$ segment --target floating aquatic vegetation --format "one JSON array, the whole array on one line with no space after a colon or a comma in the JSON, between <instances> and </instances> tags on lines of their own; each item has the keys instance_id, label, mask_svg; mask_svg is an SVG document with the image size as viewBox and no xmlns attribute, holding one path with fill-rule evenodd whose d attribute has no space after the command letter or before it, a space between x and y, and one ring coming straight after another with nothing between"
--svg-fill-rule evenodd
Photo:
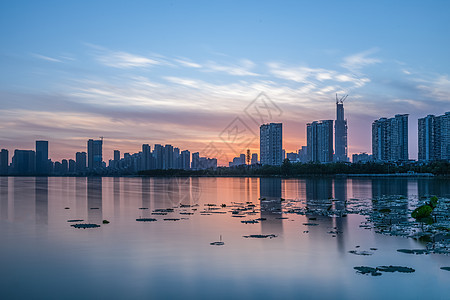
<instances>
[{"instance_id":1,"label":"floating aquatic vegetation","mask_svg":"<svg viewBox=\"0 0 450 300\"><path fill-rule=\"evenodd\" d=\"M387 272L392 273L396 272L405 273L411 273L415 272L415 269L408 267L399 266L395 266L389 265L391 266L379 266L375 268L371 267L363 266L354 267L355 270L357 270L357 273L364 274L370 274L373 276L380 276L383 274L380 272Z\"/></svg>"},{"instance_id":2,"label":"floating aquatic vegetation","mask_svg":"<svg viewBox=\"0 0 450 300\"><path fill-rule=\"evenodd\" d=\"M304 226L317 226L320 224L316 223L303 223Z\"/></svg>"},{"instance_id":3,"label":"floating aquatic vegetation","mask_svg":"<svg viewBox=\"0 0 450 300\"><path fill-rule=\"evenodd\" d=\"M271 239L277 237L277 235L273 234L263 235L265 234L256 234L254 235L247 235L242 237L247 238L267 238Z\"/></svg>"},{"instance_id":4,"label":"floating aquatic vegetation","mask_svg":"<svg viewBox=\"0 0 450 300\"><path fill-rule=\"evenodd\" d=\"M82 222L85 220L79 219L70 219L72 220L67 220L67 222Z\"/></svg>"},{"instance_id":5,"label":"floating aquatic vegetation","mask_svg":"<svg viewBox=\"0 0 450 300\"><path fill-rule=\"evenodd\" d=\"M97 228L101 226L96 224L92 224L86 223L88 224L75 224L71 225L72 227L82 229L93 228Z\"/></svg>"},{"instance_id":6,"label":"floating aquatic vegetation","mask_svg":"<svg viewBox=\"0 0 450 300\"><path fill-rule=\"evenodd\" d=\"M150 214L155 215L167 215L167 212L153 212Z\"/></svg>"},{"instance_id":7,"label":"floating aquatic vegetation","mask_svg":"<svg viewBox=\"0 0 450 300\"><path fill-rule=\"evenodd\" d=\"M218 241L220 242L211 242L210 245L218 246L222 246L226 243L222 242Z\"/></svg>"},{"instance_id":8,"label":"floating aquatic vegetation","mask_svg":"<svg viewBox=\"0 0 450 300\"><path fill-rule=\"evenodd\" d=\"M429 254L430 252L428 250L424 249L398 249L397 251L402 253L413 254L419 255L422 254Z\"/></svg>"},{"instance_id":9,"label":"floating aquatic vegetation","mask_svg":"<svg viewBox=\"0 0 450 300\"><path fill-rule=\"evenodd\" d=\"M350 250L351 251L347 251L352 254L364 256L368 256L373 255L373 252L368 251L364 251Z\"/></svg>"},{"instance_id":10,"label":"floating aquatic vegetation","mask_svg":"<svg viewBox=\"0 0 450 300\"><path fill-rule=\"evenodd\" d=\"M248 224L255 224L260 223L256 220L242 220L241 223Z\"/></svg>"},{"instance_id":11,"label":"floating aquatic vegetation","mask_svg":"<svg viewBox=\"0 0 450 300\"><path fill-rule=\"evenodd\" d=\"M104 224L108 224L111 222L107 220L103 220L102 223Z\"/></svg>"},{"instance_id":12,"label":"floating aquatic vegetation","mask_svg":"<svg viewBox=\"0 0 450 300\"><path fill-rule=\"evenodd\" d=\"M98 210L100 208L96 207L93 207L89 209L93 210Z\"/></svg>"},{"instance_id":13,"label":"floating aquatic vegetation","mask_svg":"<svg viewBox=\"0 0 450 300\"><path fill-rule=\"evenodd\" d=\"M162 220L166 221L178 221L181 219L177 218L166 218Z\"/></svg>"},{"instance_id":14,"label":"floating aquatic vegetation","mask_svg":"<svg viewBox=\"0 0 450 300\"><path fill-rule=\"evenodd\" d=\"M441 267L440 269L442 270L449 271L450 271L450 267Z\"/></svg>"},{"instance_id":15,"label":"floating aquatic vegetation","mask_svg":"<svg viewBox=\"0 0 450 300\"><path fill-rule=\"evenodd\" d=\"M151 218L140 218L136 219L136 221L141 222L152 222L157 221L157 219Z\"/></svg>"},{"instance_id":16,"label":"floating aquatic vegetation","mask_svg":"<svg viewBox=\"0 0 450 300\"><path fill-rule=\"evenodd\" d=\"M142 207L138 209L142 210L147 210L149 208L145 207Z\"/></svg>"},{"instance_id":17,"label":"floating aquatic vegetation","mask_svg":"<svg viewBox=\"0 0 450 300\"><path fill-rule=\"evenodd\" d=\"M192 215L195 213L189 212L180 212L181 215Z\"/></svg>"},{"instance_id":18,"label":"floating aquatic vegetation","mask_svg":"<svg viewBox=\"0 0 450 300\"><path fill-rule=\"evenodd\" d=\"M358 266L353 268L358 271L357 272L357 273L364 274L369 274L373 276L380 276L383 274L379 272L378 271L376 268L364 266Z\"/></svg>"},{"instance_id":19,"label":"floating aquatic vegetation","mask_svg":"<svg viewBox=\"0 0 450 300\"><path fill-rule=\"evenodd\" d=\"M394 272L407 273L411 273L415 272L415 269L408 267L399 266L395 266L389 265L391 266L380 266L376 269L382 272L389 272L393 273Z\"/></svg>"},{"instance_id":20,"label":"floating aquatic vegetation","mask_svg":"<svg viewBox=\"0 0 450 300\"><path fill-rule=\"evenodd\" d=\"M65 207L66 210L71 209L69 207Z\"/></svg>"}]
</instances>

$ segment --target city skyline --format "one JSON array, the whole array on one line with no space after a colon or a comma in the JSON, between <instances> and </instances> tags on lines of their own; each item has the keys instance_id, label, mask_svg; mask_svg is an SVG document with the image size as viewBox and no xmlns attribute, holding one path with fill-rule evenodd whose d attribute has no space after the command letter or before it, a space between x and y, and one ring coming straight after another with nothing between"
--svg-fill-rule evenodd
<instances>
[{"instance_id":1,"label":"city skyline","mask_svg":"<svg viewBox=\"0 0 450 300\"><path fill-rule=\"evenodd\" d=\"M306 142L305 125L313 120L334 118L333 93L351 94L346 110L348 125L348 155L370 151L371 120L397 113L408 114L412 120L423 117L423 113L438 115L450 110L448 104L450 89L448 53L449 43L445 29L450 26L445 14L450 4L444 1L431 4L409 2L406 11L404 5L389 2L365 3L329 3L287 2L283 5L261 1L256 5L235 2L195 5L180 2L151 4L139 2L123 7L112 2L107 8L97 3L3 3L0 10L1 33L4 41L0 56L1 142L3 148L31 149L35 140L47 140L51 143L50 154L57 160L70 157L88 138L105 136L105 160L112 158L114 148L120 148L124 152L137 152L142 142L172 144L200 153L211 140L230 159L237 154L220 140L220 134L261 92L265 92L282 111L281 119L265 120L269 122L283 122L286 152L295 151ZM254 153L258 150L257 134L259 126L248 119L244 121L257 137L248 146ZM417 136L411 134L409 141L410 158L417 158ZM417 132L417 122L409 122L409 132ZM104 28L110 28L113 36L103 35ZM336 15L352 17L336 20ZM100 14L101 9L108 9L108 14ZM384 17L376 19L370 17L378 14ZM356 17L360 26L354 26Z\"/></svg>"}]
</instances>

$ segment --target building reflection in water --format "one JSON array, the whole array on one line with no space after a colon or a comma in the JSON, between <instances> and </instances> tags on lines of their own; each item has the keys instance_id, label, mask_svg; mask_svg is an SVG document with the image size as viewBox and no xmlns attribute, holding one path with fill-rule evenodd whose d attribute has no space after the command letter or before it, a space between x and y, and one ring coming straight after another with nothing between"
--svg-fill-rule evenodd
<instances>
[{"instance_id":1,"label":"building reflection in water","mask_svg":"<svg viewBox=\"0 0 450 300\"><path fill-rule=\"evenodd\" d=\"M392 211L383 222L383 225L390 224L388 225L406 222L409 216L408 207L408 178L377 178L372 180L372 207L374 210L389 209Z\"/></svg>"},{"instance_id":2,"label":"building reflection in water","mask_svg":"<svg viewBox=\"0 0 450 300\"><path fill-rule=\"evenodd\" d=\"M348 218L343 216L346 209L347 197L347 179L342 178L334 179L334 195L333 208L336 213L336 217L333 218L334 224L334 231L337 231L336 237L337 241L338 250L342 253L346 252L345 241L345 236L347 233L347 224Z\"/></svg>"},{"instance_id":3,"label":"building reflection in water","mask_svg":"<svg viewBox=\"0 0 450 300\"><path fill-rule=\"evenodd\" d=\"M317 219L321 225L326 225L323 227L332 227L332 219L327 216L323 216L320 212L331 209L330 206L330 201L333 197L333 182L332 178L305 178L306 198L306 207L307 211L306 216L309 217L313 217Z\"/></svg>"},{"instance_id":4,"label":"building reflection in water","mask_svg":"<svg viewBox=\"0 0 450 300\"><path fill-rule=\"evenodd\" d=\"M261 230L263 234L281 234L283 231L283 226L281 202L282 190L282 182L281 178L260 178L260 196L261 218L265 218L267 220L261 222Z\"/></svg>"},{"instance_id":5,"label":"building reflection in water","mask_svg":"<svg viewBox=\"0 0 450 300\"><path fill-rule=\"evenodd\" d=\"M9 188L9 178L5 176L6 177L0 177L0 219L4 219L4 220L8 219L8 218L9 202L8 204L9 198L8 194Z\"/></svg>"},{"instance_id":6,"label":"building reflection in water","mask_svg":"<svg viewBox=\"0 0 450 300\"><path fill-rule=\"evenodd\" d=\"M86 205L86 197L87 199L86 192L87 194L86 187L86 177L76 177L75 179L75 183L76 213L76 218L79 219L84 219L85 217L85 213L87 208Z\"/></svg>"},{"instance_id":7,"label":"building reflection in water","mask_svg":"<svg viewBox=\"0 0 450 300\"><path fill-rule=\"evenodd\" d=\"M149 217L151 213L151 181L149 177L142 177L141 182L141 195L142 201L141 208L147 208L143 210L141 212L141 216L144 217Z\"/></svg>"},{"instance_id":8,"label":"building reflection in water","mask_svg":"<svg viewBox=\"0 0 450 300\"><path fill-rule=\"evenodd\" d=\"M48 177L35 177L35 206L36 224L48 225Z\"/></svg>"},{"instance_id":9,"label":"building reflection in water","mask_svg":"<svg viewBox=\"0 0 450 300\"><path fill-rule=\"evenodd\" d=\"M113 199L114 215L116 218L119 217L120 213L120 188L121 178L119 177L114 177L113 180Z\"/></svg>"},{"instance_id":10,"label":"building reflection in water","mask_svg":"<svg viewBox=\"0 0 450 300\"><path fill-rule=\"evenodd\" d=\"M319 223L321 228L327 232L336 239L338 251L344 254L346 250L345 243L345 236L347 233L347 217L345 216L345 212L347 200L347 179L317 178L305 178L306 200L306 205L307 211L306 216L311 223ZM310 218L314 218L314 220L310 220Z\"/></svg>"},{"instance_id":11,"label":"building reflection in water","mask_svg":"<svg viewBox=\"0 0 450 300\"><path fill-rule=\"evenodd\" d=\"M423 178L419 178L417 181L418 189L418 193L419 197L426 197L426 198L430 197L434 195L440 195L441 197L445 197L450 198L450 184L448 184L448 179Z\"/></svg>"},{"instance_id":12,"label":"building reflection in water","mask_svg":"<svg viewBox=\"0 0 450 300\"><path fill-rule=\"evenodd\" d=\"M88 223L100 224L102 221L102 177L87 177L87 193L88 215Z\"/></svg>"},{"instance_id":13,"label":"building reflection in water","mask_svg":"<svg viewBox=\"0 0 450 300\"><path fill-rule=\"evenodd\" d=\"M14 196L13 209L14 221L29 221L33 219L35 215L34 201L35 187L34 183L35 179L30 177L14 177L13 181L14 185Z\"/></svg>"}]
</instances>

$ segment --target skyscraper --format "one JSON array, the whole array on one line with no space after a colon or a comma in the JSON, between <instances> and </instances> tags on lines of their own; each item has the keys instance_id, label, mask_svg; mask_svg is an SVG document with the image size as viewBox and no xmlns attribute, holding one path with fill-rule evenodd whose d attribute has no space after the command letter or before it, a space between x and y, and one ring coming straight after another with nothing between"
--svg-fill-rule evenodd
<instances>
[{"instance_id":1,"label":"skyscraper","mask_svg":"<svg viewBox=\"0 0 450 300\"><path fill-rule=\"evenodd\" d=\"M88 168L90 170L99 169L97 168L102 168L102 161L103 163L102 156L102 145L103 141L101 140L97 140L89 139L87 143Z\"/></svg>"},{"instance_id":2,"label":"skyscraper","mask_svg":"<svg viewBox=\"0 0 450 300\"><path fill-rule=\"evenodd\" d=\"M9 156L9 151L6 149L2 149L0 153L0 174L4 175L8 174Z\"/></svg>"},{"instance_id":3,"label":"skyscraper","mask_svg":"<svg viewBox=\"0 0 450 300\"><path fill-rule=\"evenodd\" d=\"M380 118L379 120L375 120L372 124L372 152L374 160L383 162L392 161L404 161L409 159L408 150L408 114L398 114L393 118Z\"/></svg>"},{"instance_id":4,"label":"skyscraper","mask_svg":"<svg viewBox=\"0 0 450 300\"><path fill-rule=\"evenodd\" d=\"M48 166L48 141L36 141L35 149L36 151L36 173L39 174L48 174L49 171Z\"/></svg>"},{"instance_id":5,"label":"skyscraper","mask_svg":"<svg viewBox=\"0 0 450 300\"><path fill-rule=\"evenodd\" d=\"M141 169L144 170L150 170L151 168L151 157L152 159L151 151L151 147L147 144L143 144L142 147L142 152Z\"/></svg>"},{"instance_id":6,"label":"skyscraper","mask_svg":"<svg viewBox=\"0 0 450 300\"><path fill-rule=\"evenodd\" d=\"M344 116L344 108L343 104L347 96L342 97L339 100L336 94L336 110L335 133L335 161L342 162L348 162L347 145L347 121Z\"/></svg>"},{"instance_id":7,"label":"skyscraper","mask_svg":"<svg viewBox=\"0 0 450 300\"><path fill-rule=\"evenodd\" d=\"M307 124L307 157L308 161L324 163L333 162L333 120L323 120L319 122L315 121Z\"/></svg>"},{"instance_id":8,"label":"skyscraper","mask_svg":"<svg viewBox=\"0 0 450 300\"><path fill-rule=\"evenodd\" d=\"M163 169L163 150L164 150L163 146L159 144L155 144L154 147L153 155L155 159L155 168L158 169Z\"/></svg>"},{"instance_id":9,"label":"skyscraper","mask_svg":"<svg viewBox=\"0 0 450 300\"><path fill-rule=\"evenodd\" d=\"M192 160L191 167L193 170L197 170L199 167L199 161L200 157L199 156L199 152L196 152L192 154Z\"/></svg>"},{"instance_id":10,"label":"skyscraper","mask_svg":"<svg viewBox=\"0 0 450 300\"><path fill-rule=\"evenodd\" d=\"M183 150L180 155L181 161L181 168L186 170L190 169L190 151L188 150Z\"/></svg>"},{"instance_id":11,"label":"skyscraper","mask_svg":"<svg viewBox=\"0 0 450 300\"><path fill-rule=\"evenodd\" d=\"M444 115L439 116L429 115L418 120L418 159L425 161L446 160L450 160L450 112L446 112Z\"/></svg>"},{"instance_id":12,"label":"skyscraper","mask_svg":"<svg viewBox=\"0 0 450 300\"><path fill-rule=\"evenodd\" d=\"M173 158L173 146L171 145L165 145L163 155L164 159L162 160L164 161L163 165L163 169L174 169Z\"/></svg>"},{"instance_id":13,"label":"skyscraper","mask_svg":"<svg viewBox=\"0 0 450 300\"><path fill-rule=\"evenodd\" d=\"M76 155L76 172L85 172L86 168L86 152L77 152Z\"/></svg>"},{"instance_id":14,"label":"skyscraper","mask_svg":"<svg viewBox=\"0 0 450 300\"><path fill-rule=\"evenodd\" d=\"M14 155L12 159L12 163L13 169L14 174L25 175L34 174L36 170L35 169L36 164L35 163L35 151L29 150L15 150Z\"/></svg>"},{"instance_id":15,"label":"skyscraper","mask_svg":"<svg viewBox=\"0 0 450 300\"><path fill-rule=\"evenodd\" d=\"M283 161L282 136L282 123L271 123L269 124L264 124L260 126L260 160L262 165L281 165Z\"/></svg>"}]
</instances>

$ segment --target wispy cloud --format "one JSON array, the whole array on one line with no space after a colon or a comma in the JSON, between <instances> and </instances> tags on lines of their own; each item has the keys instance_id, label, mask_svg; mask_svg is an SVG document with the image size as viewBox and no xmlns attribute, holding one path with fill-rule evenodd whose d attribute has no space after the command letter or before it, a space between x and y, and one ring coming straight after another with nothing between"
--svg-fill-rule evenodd
<instances>
[{"instance_id":1,"label":"wispy cloud","mask_svg":"<svg viewBox=\"0 0 450 300\"><path fill-rule=\"evenodd\" d=\"M239 64L234 64L226 65L215 63L217 62L209 61L206 65L207 71L212 72L222 72L226 73L230 75L239 76L258 76L260 75L250 70L255 67L255 65L251 60L245 59L239 60Z\"/></svg>"},{"instance_id":2,"label":"wispy cloud","mask_svg":"<svg viewBox=\"0 0 450 300\"><path fill-rule=\"evenodd\" d=\"M441 75L437 78L432 80L422 80L422 83L417 86L418 88L437 99L441 101L450 101L450 80L448 75Z\"/></svg>"},{"instance_id":3,"label":"wispy cloud","mask_svg":"<svg viewBox=\"0 0 450 300\"><path fill-rule=\"evenodd\" d=\"M99 55L97 58L99 62L106 66L117 68L126 68L147 67L161 64L161 62L157 60L147 57L133 54L121 51L112 51Z\"/></svg>"},{"instance_id":4,"label":"wispy cloud","mask_svg":"<svg viewBox=\"0 0 450 300\"><path fill-rule=\"evenodd\" d=\"M192 68L201 68L202 66L200 64L196 63L184 58L183 58L174 59L174 61L178 63L182 66Z\"/></svg>"},{"instance_id":5,"label":"wispy cloud","mask_svg":"<svg viewBox=\"0 0 450 300\"><path fill-rule=\"evenodd\" d=\"M381 60L377 58L371 57L370 56L379 51L375 48L373 48L368 50L351 55L344 58L342 63L341 66L353 72L359 72L363 67L381 62Z\"/></svg>"},{"instance_id":6,"label":"wispy cloud","mask_svg":"<svg viewBox=\"0 0 450 300\"><path fill-rule=\"evenodd\" d=\"M56 62L61 63L62 61L62 60L55 58L39 54L33 53L31 54L36 58L43 60L52 62Z\"/></svg>"},{"instance_id":7,"label":"wispy cloud","mask_svg":"<svg viewBox=\"0 0 450 300\"><path fill-rule=\"evenodd\" d=\"M352 85L346 88L356 88L364 86L366 83L371 82L369 78L361 76L357 77L358 76L352 74L340 73L336 71L322 68L313 68L301 66L299 67L290 67L282 65L281 64L272 62L273 63L268 63L269 71L278 78L288 80L304 84L318 83L319 85L323 85L323 82L328 81L327 85L331 81L338 83L348 83Z\"/></svg>"}]
</instances>

